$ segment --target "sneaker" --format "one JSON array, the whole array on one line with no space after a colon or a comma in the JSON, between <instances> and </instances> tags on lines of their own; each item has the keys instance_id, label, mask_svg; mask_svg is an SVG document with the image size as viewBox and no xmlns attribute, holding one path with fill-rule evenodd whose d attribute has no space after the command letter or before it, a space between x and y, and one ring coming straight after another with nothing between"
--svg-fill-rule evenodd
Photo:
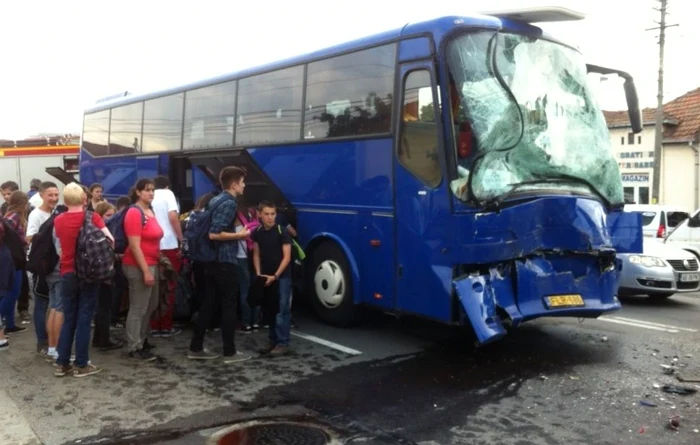
<instances>
[{"instance_id":1,"label":"sneaker","mask_svg":"<svg viewBox=\"0 0 700 445\"><path fill-rule=\"evenodd\" d=\"M48 348L38 348L37 353L38 356L46 360L50 359L53 361L52 355L51 357L48 352Z\"/></svg>"},{"instance_id":2,"label":"sneaker","mask_svg":"<svg viewBox=\"0 0 700 445\"><path fill-rule=\"evenodd\" d=\"M150 336L153 338L158 338L162 337L162 332L164 331L157 330L153 330L150 332Z\"/></svg>"},{"instance_id":3,"label":"sneaker","mask_svg":"<svg viewBox=\"0 0 700 445\"><path fill-rule=\"evenodd\" d=\"M253 331L258 331L260 328L261 327L257 324L253 324L252 327Z\"/></svg>"},{"instance_id":4,"label":"sneaker","mask_svg":"<svg viewBox=\"0 0 700 445\"><path fill-rule=\"evenodd\" d=\"M239 351L232 355L224 355L223 359L223 363L228 364L238 363L241 362L246 361L252 358L252 356L250 355L244 354Z\"/></svg>"},{"instance_id":5,"label":"sneaker","mask_svg":"<svg viewBox=\"0 0 700 445\"><path fill-rule=\"evenodd\" d=\"M237 331L243 334L251 334L253 331L253 327L251 326L245 326L241 328Z\"/></svg>"},{"instance_id":6,"label":"sneaker","mask_svg":"<svg viewBox=\"0 0 700 445\"><path fill-rule=\"evenodd\" d=\"M294 329L298 329L298 326L292 318L290 321L290 328Z\"/></svg>"},{"instance_id":7,"label":"sneaker","mask_svg":"<svg viewBox=\"0 0 700 445\"><path fill-rule=\"evenodd\" d=\"M74 370L73 377L80 378L96 374L102 371L102 368L96 366L90 363L84 367L79 367Z\"/></svg>"},{"instance_id":8,"label":"sneaker","mask_svg":"<svg viewBox=\"0 0 700 445\"><path fill-rule=\"evenodd\" d=\"M188 351L188 358L192 360L210 360L217 359L219 356L216 354L212 353L206 349L205 349L201 351Z\"/></svg>"},{"instance_id":9,"label":"sneaker","mask_svg":"<svg viewBox=\"0 0 700 445\"><path fill-rule=\"evenodd\" d=\"M109 343L103 344L95 344L93 343L92 347L97 348L101 351L105 352L114 350L119 349L125 346L125 343L121 341L110 341Z\"/></svg>"},{"instance_id":10,"label":"sneaker","mask_svg":"<svg viewBox=\"0 0 700 445\"><path fill-rule=\"evenodd\" d=\"M259 353L263 355L269 354L271 351L275 349L276 345L274 344L267 344L269 345L265 348L258 350Z\"/></svg>"},{"instance_id":11,"label":"sneaker","mask_svg":"<svg viewBox=\"0 0 700 445\"><path fill-rule=\"evenodd\" d=\"M8 341L3 342L5 343L0 344L0 351L7 350L9 349L9 345L10 346Z\"/></svg>"},{"instance_id":12,"label":"sneaker","mask_svg":"<svg viewBox=\"0 0 700 445\"><path fill-rule=\"evenodd\" d=\"M16 326L12 328L5 328L5 333L8 334L25 332L27 329L26 327L22 327Z\"/></svg>"},{"instance_id":13,"label":"sneaker","mask_svg":"<svg viewBox=\"0 0 700 445\"><path fill-rule=\"evenodd\" d=\"M148 350L144 349L139 349L141 350L132 351L128 354L129 358L139 361L144 362L148 362L156 360L156 356Z\"/></svg>"},{"instance_id":14,"label":"sneaker","mask_svg":"<svg viewBox=\"0 0 700 445\"><path fill-rule=\"evenodd\" d=\"M29 311L21 311L19 317L21 321L21 324L30 324L31 322L31 317L28 312Z\"/></svg>"},{"instance_id":15,"label":"sneaker","mask_svg":"<svg viewBox=\"0 0 700 445\"><path fill-rule=\"evenodd\" d=\"M282 346L278 345L268 353L269 356L274 357L280 356L288 354L290 350L288 346Z\"/></svg>"},{"instance_id":16,"label":"sneaker","mask_svg":"<svg viewBox=\"0 0 700 445\"><path fill-rule=\"evenodd\" d=\"M181 329L173 328L171 328L173 329L160 331L160 337L165 338L170 338L177 335L181 333L182 331Z\"/></svg>"},{"instance_id":17,"label":"sneaker","mask_svg":"<svg viewBox=\"0 0 700 445\"><path fill-rule=\"evenodd\" d=\"M54 366L54 375L57 377L64 377L64 376L73 374L73 373L75 369L73 365L58 365L58 364Z\"/></svg>"}]
</instances>

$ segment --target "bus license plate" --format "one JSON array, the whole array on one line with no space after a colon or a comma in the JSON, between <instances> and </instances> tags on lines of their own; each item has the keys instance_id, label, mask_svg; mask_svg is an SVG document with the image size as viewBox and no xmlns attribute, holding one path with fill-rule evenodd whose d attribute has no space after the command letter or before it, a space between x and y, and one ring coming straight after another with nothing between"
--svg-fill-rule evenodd
<instances>
[{"instance_id":1,"label":"bus license plate","mask_svg":"<svg viewBox=\"0 0 700 445\"><path fill-rule=\"evenodd\" d=\"M562 295L550 296L546 297L548 304L550 308L571 307L579 307L585 305L584 301L581 295L577 294L573 294L569 295Z\"/></svg>"},{"instance_id":2,"label":"bus license plate","mask_svg":"<svg viewBox=\"0 0 700 445\"><path fill-rule=\"evenodd\" d=\"M687 273L685 274L681 274L680 277L680 281L683 282L693 282L700 281L700 274L696 273Z\"/></svg>"}]
</instances>

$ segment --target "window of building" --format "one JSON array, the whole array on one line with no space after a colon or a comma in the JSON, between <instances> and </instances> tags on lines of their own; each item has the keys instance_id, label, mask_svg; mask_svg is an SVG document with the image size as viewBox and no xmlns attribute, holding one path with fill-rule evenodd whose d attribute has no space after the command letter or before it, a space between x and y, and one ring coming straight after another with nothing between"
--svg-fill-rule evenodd
<instances>
[{"instance_id":1,"label":"window of building","mask_svg":"<svg viewBox=\"0 0 700 445\"><path fill-rule=\"evenodd\" d=\"M110 128L109 151L110 155L126 154L139 152L141 147L141 138L143 107L143 102L139 102L111 109Z\"/></svg>"},{"instance_id":2,"label":"window of building","mask_svg":"<svg viewBox=\"0 0 700 445\"><path fill-rule=\"evenodd\" d=\"M637 139L637 143L641 145L642 141L642 137L640 136L638 136Z\"/></svg>"},{"instance_id":3,"label":"window of building","mask_svg":"<svg viewBox=\"0 0 700 445\"><path fill-rule=\"evenodd\" d=\"M634 133L628 133L628 145L634 145Z\"/></svg>"},{"instance_id":4,"label":"window of building","mask_svg":"<svg viewBox=\"0 0 700 445\"><path fill-rule=\"evenodd\" d=\"M236 90L237 86L236 80L185 92L185 111L184 126L183 149L202 149L230 147L233 143L234 134Z\"/></svg>"},{"instance_id":5,"label":"window of building","mask_svg":"<svg viewBox=\"0 0 700 445\"><path fill-rule=\"evenodd\" d=\"M649 199L649 187L639 187L639 204L649 204L650 200Z\"/></svg>"},{"instance_id":6,"label":"window of building","mask_svg":"<svg viewBox=\"0 0 700 445\"><path fill-rule=\"evenodd\" d=\"M303 76L304 66L298 66L239 80L239 85L235 140L237 145L256 144L292 141L300 140L301 127Z\"/></svg>"},{"instance_id":7,"label":"window of building","mask_svg":"<svg viewBox=\"0 0 700 445\"><path fill-rule=\"evenodd\" d=\"M390 132L391 124L392 96L394 85L395 57L396 45L391 44L315 62L308 64L307 85L304 120L304 138L315 139L385 133Z\"/></svg>"},{"instance_id":8,"label":"window of building","mask_svg":"<svg viewBox=\"0 0 700 445\"><path fill-rule=\"evenodd\" d=\"M110 109L98 112L84 115L84 121L82 147L93 156L103 156L108 155L109 127L110 121Z\"/></svg>"},{"instance_id":9,"label":"window of building","mask_svg":"<svg viewBox=\"0 0 700 445\"><path fill-rule=\"evenodd\" d=\"M425 70L411 72L405 80L401 135L399 147L399 160L410 172L430 187L436 187L441 182L441 171L438 150L439 139L435 116L434 99L431 84L431 77L429 71Z\"/></svg>"},{"instance_id":10,"label":"window of building","mask_svg":"<svg viewBox=\"0 0 700 445\"><path fill-rule=\"evenodd\" d=\"M634 187L625 187L623 188L624 198L624 202L627 204L631 204L635 203L635 192Z\"/></svg>"},{"instance_id":11,"label":"window of building","mask_svg":"<svg viewBox=\"0 0 700 445\"><path fill-rule=\"evenodd\" d=\"M621 145L625 145L625 140L624 136L622 137L621 138Z\"/></svg>"},{"instance_id":12,"label":"window of building","mask_svg":"<svg viewBox=\"0 0 700 445\"><path fill-rule=\"evenodd\" d=\"M142 152L159 152L181 150L182 126L182 116L184 97L183 93L176 94L146 101L144 107Z\"/></svg>"}]
</instances>

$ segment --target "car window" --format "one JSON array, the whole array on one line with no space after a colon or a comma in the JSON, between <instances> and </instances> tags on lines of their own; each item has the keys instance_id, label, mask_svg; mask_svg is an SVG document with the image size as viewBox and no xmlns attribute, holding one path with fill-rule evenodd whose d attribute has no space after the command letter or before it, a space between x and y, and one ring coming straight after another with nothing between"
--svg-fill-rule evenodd
<instances>
[{"instance_id":1,"label":"car window","mask_svg":"<svg viewBox=\"0 0 700 445\"><path fill-rule=\"evenodd\" d=\"M656 212L637 212L642 214L642 222L643 226L646 226L652 223L656 215Z\"/></svg>"},{"instance_id":2,"label":"car window","mask_svg":"<svg viewBox=\"0 0 700 445\"><path fill-rule=\"evenodd\" d=\"M677 227L679 224L689 217L689 213L678 211L668 211L667 214L667 218L668 226L671 228Z\"/></svg>"}]
</instances>

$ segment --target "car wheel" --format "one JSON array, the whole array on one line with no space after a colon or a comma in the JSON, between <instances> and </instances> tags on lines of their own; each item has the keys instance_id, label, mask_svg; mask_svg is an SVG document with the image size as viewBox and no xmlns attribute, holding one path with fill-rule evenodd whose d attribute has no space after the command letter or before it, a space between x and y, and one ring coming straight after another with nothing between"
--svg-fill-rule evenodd
<instances>
[{"instance_id":1,"label":"car wheel","mask_svg":"<svg viewBox=\"0 0 700 445\"><path fill-rule=\"evenodd\" d=\"M333 242L325 242L313 251L311 265L309 269L309 285L314 311L319 318L328 324L341 327L347 327L355 321L356 309L353 299L353 283L347 258L341 248Z\"/></svg>"},{"instance_id":2,"label":"car wheel","mask_svg":"<svg viewBox=\"0 0 700 445\"><path fill-rule=\"evenodd\" d=\"M674 293L662 293L658 292L660 293L651 293L647 295L652 299L657 300L661 300L666 299L674 295Z\"/></svg>"}]
</instances>

